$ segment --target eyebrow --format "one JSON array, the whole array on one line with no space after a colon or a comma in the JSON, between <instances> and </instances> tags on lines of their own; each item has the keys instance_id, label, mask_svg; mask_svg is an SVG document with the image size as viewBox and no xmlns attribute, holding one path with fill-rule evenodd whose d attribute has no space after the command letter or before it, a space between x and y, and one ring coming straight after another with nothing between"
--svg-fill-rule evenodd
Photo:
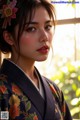
<instances>
[{"instance_id":1,"label":"eyebrow","mask_svg":"<svg viewBox=\"0 0 80 120\"><path fill-rule=\"evenodd\" d=\"M34 26L34 24L38 25L39 23L35 21L30 21L32 22L26 22L26 26L28 24L33 24ZM52 24L52 21L50 20L48 20L44 23L47 24L51 22Z\"/></svg>"}]
</instances>

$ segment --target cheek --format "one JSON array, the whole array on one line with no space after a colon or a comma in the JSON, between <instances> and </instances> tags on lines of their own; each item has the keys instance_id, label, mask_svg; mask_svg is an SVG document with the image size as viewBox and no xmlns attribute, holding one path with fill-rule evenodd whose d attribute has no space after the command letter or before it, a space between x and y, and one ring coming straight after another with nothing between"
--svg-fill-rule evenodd
<instances>
[{"instance_id":1,"label":"cheek","mask_svg":"<svg viewBox=\"0 0 80 120\"><path fill-rule=\"evenodd\" d=\"M50 38L50 42L52 42L53 38L53 36L54 36L52 32L51 33L49 37Z\"/></svg>"},{"instance_id":2,"label":"cheek","mask_svg":"<svg viewBox=\"0 0 80 120\"><path fill-rule=\"evenodd\" d=\"M54 32L54 28L52 28L51 35L52 40L53 39L55 31Z\"/></svg>"},{"instance_id":3,"label":"cheek","mask_svg":"<svg viewBox=\"0 0 80 120\"><path fill-rule=\"evenodd\" d=\"M32 42L31 38L29 37L23 37L25 36L21 37L20 42L20 46L31 46Z\"/></svg>"}]
</instances>

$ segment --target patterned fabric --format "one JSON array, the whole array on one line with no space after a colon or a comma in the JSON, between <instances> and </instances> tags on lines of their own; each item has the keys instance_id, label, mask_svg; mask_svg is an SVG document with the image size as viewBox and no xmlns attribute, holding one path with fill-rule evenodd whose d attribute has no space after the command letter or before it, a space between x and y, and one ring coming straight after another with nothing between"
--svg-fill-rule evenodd
<instances>
[{"instance_id":1,"label":"patterned fabric","mask_svg":"<svg viewBox=\"0 0 80 120\"><path fill-rule=\"evenodd\" d=\"M11 93L12 91L11 95L8 94L10 94L6 85L4 84L8 84L6 78L6 76L5 75L1 75L0 78L0 99L1 105L0 103L1 109L2 111L6 111L9 110L10 120L15 119L20 119L22 118L24 120L38 120L38 118L35 112L33 113L28 113L28 112L31 108L31 103L29 99L27 99L29 98L25 96L21 91L18 86L16 86L13 82L12 85ZM23 109L24 108L26 109Z\"/></svg>"},{"instance_id":2,"label":"patterned fabric","mask_svg":"<svg viewBox=\"0 0 80 120\"><path fill-rule=\"evenodd\" d=\"M0 74L0 111L9 111L9 120L72 120L68 107L65 101L62 93L56 85L52 82L46 78L41 76L37 69L35 68L36 69L39 76L44 90L45 98L44 100L42 96L41 96L35 87L30 81L27 77L17 66L13 64L9 61L5 59L1 67Z\"/></svg>"}]
</instances>

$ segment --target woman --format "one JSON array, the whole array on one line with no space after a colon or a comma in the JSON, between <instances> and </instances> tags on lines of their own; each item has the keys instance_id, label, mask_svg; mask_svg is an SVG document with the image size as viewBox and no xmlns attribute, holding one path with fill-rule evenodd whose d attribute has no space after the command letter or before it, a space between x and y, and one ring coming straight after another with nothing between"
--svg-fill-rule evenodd
<instances>
[{"instance_id":1,"label":"woman","mask_svg":"<svg viewBox=\"0 0 80 120\"><path fill-rule=\"evenodd\" d=\"M55 17L55 13L53 5L51 5L48 1L44 0L1 0L0 7L0 50L4 53L11 53L11 57L7 59L4 59L0 70L0 107L1 111L8 111L9 113L9 119L12 120L72 120L68 107L65 101L62 93L56 85L46 78L42 76L34 65L35 61L42 61L46 60L52 43L53 33L54 35Z\"/></svg>"}]
</instances>

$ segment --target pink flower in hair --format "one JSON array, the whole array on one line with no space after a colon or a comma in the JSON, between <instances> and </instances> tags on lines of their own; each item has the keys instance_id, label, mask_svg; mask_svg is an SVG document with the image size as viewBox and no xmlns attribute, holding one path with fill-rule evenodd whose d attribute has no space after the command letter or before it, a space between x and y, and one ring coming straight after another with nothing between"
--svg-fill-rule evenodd
<instances>
[{"instance_id":1,"label":"pink flower in hair","mask_svg":"<svg viewBox=\"0 0 80 120\"><path fill-rule=\"evenodd\" d=\"M18 9L15 7L17 2L18 1L14 0L11 2L8 0L7 0L7 4L5 6L4 4L2 10L0 10L0 14L2 14L1 18L5 18L4 19L2 28L6 28L8 26L6 25L11 25L11 19L15 19L16 17L16 13Z\"/></svg>"}]
</instances>

